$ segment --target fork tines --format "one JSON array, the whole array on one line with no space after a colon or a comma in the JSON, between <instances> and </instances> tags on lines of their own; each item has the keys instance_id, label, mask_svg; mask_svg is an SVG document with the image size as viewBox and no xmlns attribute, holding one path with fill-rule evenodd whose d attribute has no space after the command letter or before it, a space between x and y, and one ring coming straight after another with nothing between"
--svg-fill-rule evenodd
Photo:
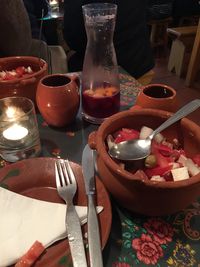
<instances>
[{"instance_id":1,"label":"fork tines","mask_svg":"<svg viewBox=\"0 0 200 267\"><path fill-rule=\"evenodd\" d=\"M58 177L59 175L60 179L56 179L57 186L63 186L67 184L77 183L72 169L68 160L58 160L55 165L56 169L57 173L58 171Z\"/></svg>"}]
</instances>

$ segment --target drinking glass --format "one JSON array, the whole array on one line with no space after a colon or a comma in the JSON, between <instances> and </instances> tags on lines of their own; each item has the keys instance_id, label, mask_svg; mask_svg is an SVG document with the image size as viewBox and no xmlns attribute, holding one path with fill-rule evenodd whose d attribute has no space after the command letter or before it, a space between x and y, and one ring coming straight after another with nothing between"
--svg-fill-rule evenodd
<instances>
[{"instance_id":1,"label":"drinking glass","mask_svg":"<svg viewBox=\"0 0 200 267\"><path fill-rule=\"evenodd\" d=\"M8 97L6 98L0 99L0 156L5 160L9 162L14 162L23 159L40 155L41 148L35 109L33 102L29 99L24 97Z\"/></svg>"}]
</instances>

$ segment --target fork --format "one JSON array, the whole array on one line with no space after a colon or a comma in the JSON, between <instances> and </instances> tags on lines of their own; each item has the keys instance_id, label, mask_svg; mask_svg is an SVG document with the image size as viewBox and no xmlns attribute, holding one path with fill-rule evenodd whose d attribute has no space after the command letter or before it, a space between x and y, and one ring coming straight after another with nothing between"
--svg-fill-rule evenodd
<instances>
[{"instance_id":1,"label":"fork","mask_svg":"<svg viewBox=\"0 0 200 267\"><path fill-rule=\"evenodd\" d=\"M73 202L73 198L75 194L77 189L77 185L76 181L75 176L71 167L68 160L57 160L55 163L55 171L57 190L59 195L66 203L66 219L65 221L68 239L74 267L87 267L87 263L86 258L83 241L80 221Z\"/></svg>"}]
</instances>

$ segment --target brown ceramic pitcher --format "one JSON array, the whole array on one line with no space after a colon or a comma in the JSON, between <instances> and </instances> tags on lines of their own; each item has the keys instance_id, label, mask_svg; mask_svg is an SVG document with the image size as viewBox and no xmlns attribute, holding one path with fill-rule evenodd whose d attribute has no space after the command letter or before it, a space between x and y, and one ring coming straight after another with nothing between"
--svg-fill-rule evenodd
<instances>
[{"instance_id":1,"label":"brown ceramic pitcher","mask_svg":"<svg viewBox=\"0 0 200 267\"><path fill-rule=\"evenodd\" d=\"M36 96L36 100L38 108L41 114L47 123L52 126L58 127L62 127L71 123L75 118L77 114L79 107L80 102L79 85L79 80L77 76L74 76L62 74L54 74L52 75L48 75L41 79L38 85Z\"/></svg>"}]
</instances>

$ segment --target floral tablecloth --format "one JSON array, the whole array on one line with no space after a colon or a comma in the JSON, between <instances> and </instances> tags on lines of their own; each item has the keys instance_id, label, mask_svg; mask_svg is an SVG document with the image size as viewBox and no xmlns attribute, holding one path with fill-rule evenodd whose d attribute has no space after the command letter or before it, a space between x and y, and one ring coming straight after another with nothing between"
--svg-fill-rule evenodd
<instances>
[{"instance_id":1,"label":"floral tablecloth","mask_svg":"<svg viewBox=\"0 0 200 267\"><path fill-rule=\"evenodd\" d=\"M175 267L190 266L200 266L200 198L199 201L195 202L189 207L174 215L163 217L146 217L132 213L122 208L112 199L113 217L112 227L109 240L103 252L104 262L104 267L121 267L144 266L171 266ZM49 127L38 113L38 122L42 146L42 156L50 156L67 158L80 164L83 148L87 142L88 134L97 129L97 126L82 121L79 112L79 115L74 123L67 127L59 129ZM121 106L122 110L126 109L134 104L137 95L141 88L137 81L126 73L120 72L121 88ZM66 259L62 258L60 261L60 266L70 266L66 255ZM1 161L2 168L6 164L2 159Z\"/></svg>"},{"instance_id":2,"label":"floral tablecloth","mask_svg":"<svg viewBox=\"0 0 200 267\"><path fill-rule=\"evenodd\" d=\"M126 107L130 107L134 105L135 101L136 98L142 86L132 77L129 74L122 72L120 74L120 87L121 105L121 109L124 110L128 108Z\"/></svg>"},{"instance_id":3,"label":"floral tablecloth","mask_svg":"<svg viewBox=\"0 0 200 267\"><path fill-rule=\"evenodd\" d=\"M113 256L107 257L113 259L105 266L120 267L145 266L171 266L175 267L192 266L200 266L200 198L199 201L195 202L188 208L174 215L163 217L142 217L141 215L137 215L118 207L116 204L112 206L117 207L113 213L113 225L109 242L112 249L111 255ZM118 221L118 226L116 223Z\"/></svg>"}]
</instances>

